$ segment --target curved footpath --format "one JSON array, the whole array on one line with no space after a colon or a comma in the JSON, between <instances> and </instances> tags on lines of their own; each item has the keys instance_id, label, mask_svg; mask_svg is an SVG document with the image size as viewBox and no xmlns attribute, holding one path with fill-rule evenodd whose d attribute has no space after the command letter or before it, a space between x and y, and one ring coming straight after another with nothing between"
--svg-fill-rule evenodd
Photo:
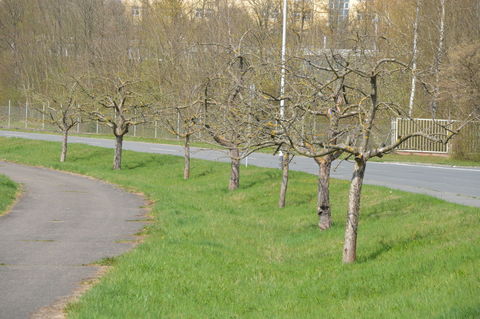
<instances>
[{"instance_id":1,"label":"curved footpath","mask_svg":"<svg viewBox=\"0 0 480 319\"><path fill-rule=\"evenodd\" d=\"M106 183L84 177L43 168L29 167L10 163L0 162L0 172L24 186L24 193L21 199L13 208L10 213L0 217L0 318L16 319L29 317L40 308L52 304L61 297L71 295L82 281L95 276L99 268L89 265L103 258L120 255L132 247L135 239L134 234L143 228L143 223L136 222L144 216L145 212L140 207L145 203L141 197L126 192Z\"/></svg>"},{"instance_id":2,"label":"curved footpath","mask_svg":"<svg viewBox=\"0 0 480 319\"><path fill-rule=\"evenodd\" d=\"M419 164L376 162L370 161L367 165L365 180L366 184L378 185L411 192L430 195L448 201L470 206L480 207L480 168L455 167ZM139 142L124 141L124 149L141 152L156 153L183 156L183 150L181 146ZM228 162L229 160L225 152L218 150L214 150L198 148L192 148L192 157L207 160ZM263 153L255 153L248 158L248 164L263 167L279 168L279 163L278 157ZM11 131L0 131L0 136L53 141L61 141L62 137L57 135L17 132ZM318 168L312 159L298 156L292 161L291 169L318 175ZM82 137L70 137L70 142L110 148L114 147L114 140ZM340 179L350 180L352 173L352 163L346 161L333 165L332 177Z\"/></svg>"}]
</instances>

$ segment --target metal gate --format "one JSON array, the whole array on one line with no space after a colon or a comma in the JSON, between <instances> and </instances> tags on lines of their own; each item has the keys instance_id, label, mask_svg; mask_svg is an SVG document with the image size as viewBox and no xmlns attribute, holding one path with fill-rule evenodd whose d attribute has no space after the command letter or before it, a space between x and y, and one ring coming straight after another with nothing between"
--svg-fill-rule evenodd
<instances>
[{"instance_id":1,"label":"metal gate","mask_svg":"<svg viewBox=\"0 0 480 319\"><path fill-rule=\"evenodd\" d=\"M446 127L452 124L452 121L446 120L421 119L417 118L415 119L397 118L392 121L392 143L402 136L405 136L417 132L422 132L428 134L446 135L449 133ZM400 145L396 150L405 151L417 152L440 153L449 153L451 147L450 143L446 144L435 142L421 136L417 136L409 139Z\"/></svg>"}]
</instances>

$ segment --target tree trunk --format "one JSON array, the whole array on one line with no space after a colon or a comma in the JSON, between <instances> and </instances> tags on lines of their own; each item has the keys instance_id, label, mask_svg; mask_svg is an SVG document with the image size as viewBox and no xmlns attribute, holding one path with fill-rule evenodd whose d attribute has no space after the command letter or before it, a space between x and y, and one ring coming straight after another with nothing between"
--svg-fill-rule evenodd
<instances>
[{"instance_id":1,"label":"tree trunk","mask_svg":"<svg viewBox=\"0 0 480 319\"><path fill-rule=\"evenodd\" d=\"M114 158L113 167L114 170L118 170L121 169L122 153L123 135L116 135L116 142Z\"/></svg>"},{"instance_id":2,"label":"tree trunk","mask_svg":"<svg viewBox=\"0 0 480 319\"><path fill-rule=\"evenodd\" d=\"M280 191L279 202L279 208L284 208L285 206L287 189L288 187L288 181L289 167L290 155L288 152L284 152L281 159L282 171L282 179Z\"/></svg>"},{"instance_id":3,"label":"tree trunk","mask_svg":"<svg viewBox=\"0 0 480 319\"><path fill-rule=\"evenodd\" d=\"M412 57L412 74L410 94L409 103L409 109L408 113L409 117L413 117L413 110L416 88L417 57L418 55L418 39L419 15L419 11L421 3L421 0L416 0L416 12L414 26Z\"/></svg>"},{"instance_id":4,"label":"tree trunk","mask_svg":"<svg viewBox=\"0 0 480 319\"><path fill-rule=\"evenodd\" d=\"M67 156L68 144L68 130L64 130L63 133L62 149L60 157L60 162L65 162Z\"/></svg>"},{"instance_id":5,"label":"tree trunk","mask_svg":"<svg viewBox=\"0 0 480 319\"><path fill-rule=\"evenodd\" d=\"M231 165L231 173L229 186L229 190L234 190L238 188L239 187L240 171L240 165L239 150L236 148L232 149L230 149Z\"/></svg>"},{"instance_id":6,"label":"tree trunk","mask_svg":"<svg viewBox=\"0 0 480 319\"><path fill-rule=\"evenodd\" d=\"M325 230L330 228L332 223L331 218L331 212L329 196L329 183L332 160L324 158L322 159L315 160L319 166L318 188L317 201L317 214L319 217L319 221L318 225L321 230Z\"/></svg>"},{"instance_id":7,"label":"tree trunk","mask_svg":"<svg viewBox=\"0 0 480 319\"><path fill-rule=\"evenodd\" d=\"M434 66L433 71L435 75L435 83L434 85L431 106L432 117L436 118L438 107L438 101L440 93L439 83L440 81L440 69L442 62L444 53L445 39L445 7L446 5L445 0L439 0L441 13L440 14L439 39L439 41L436 54L435 55Z\"/></svg>"},{"instance_id":8,"label":"tree trunk","mask_svg":"<svg viewBox=\"0 0 480 319\"><path fill-rule=\"evenodd\" d=\"M187 134L185 137L184 152L184 180L189 179L190 175L190 135Z\"/></svg>"},{"instance_id":9,"label":"tree trunk","mask_svg":"<svg viewBox=\"0 0 480 319\"><path fill-rule=\"evenodd\" d=\"M359 220L360 205L361 193L366 165L366 161L363 159L356 159L353 176L351 181L349 193L349 199L345 237L343 255L343 263L353 263L356 259L356 252L357 232Z\"/></svg>"}]
</instances>

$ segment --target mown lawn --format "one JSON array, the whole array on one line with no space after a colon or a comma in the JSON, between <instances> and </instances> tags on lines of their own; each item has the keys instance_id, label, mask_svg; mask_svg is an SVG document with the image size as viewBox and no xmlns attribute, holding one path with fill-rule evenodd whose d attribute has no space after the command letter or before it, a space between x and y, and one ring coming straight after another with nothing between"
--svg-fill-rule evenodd
<instances>
[{"instance_id":1,"label":"mown lawn","mask_svg":"<svg viewBox=\"0 0 480 319\"><path fill-rule=\"evenodd\" d=\"M3 175L0 175L0 215L1 217L5 213L15 200L16 198L19 185Z\"/></svg>"},{"instance_id":2,"label":"mown lawn","mask_svg":"<svg viewBox=\"0 0 480 319\"><path fill-rule=\"evenodd\" d=\"M335 224L331 230L322 233L316 228L315 203L316 177L304 173L292 172L287 209L276 208L280 174L278 170L242 166L241 188L234 192L227 191L229 165L193 160L192 180L182 181L182 158L126 152L123 171L111 171L112 150L71 144L70 159L65 163L56 162L61 144L2 138L0 142L0 157L13 161L51 167L94 176L146 194L154 203L152 213L156 221L147 227L145 241L134 250L113 260L114 269L78 302L68 308L69 318L373 318L480 318L480 209L451 204L431 197L370 186L364 187L357 264L343 265L341 261L348 181L333 181L331 189Z\"/></svg>"},{"instance_id":3,"label":"mown lawn","mask_svg":"<svg viewBox=\"0 0 480 319\"><path fill-rule=\"evenodd\" d=\"M382 162L393 162L429 164L437 165L456 166L480 167L480 161L462 159L458 159L450 157L436 156L429 155L401 154L392 153L386 155L381 158L376 157L371 159L371 161ZM131 132L125 136L125 140L128 141L142 142L163 144L178 145L183 146L185 142L181 139L153 138L133 137ZM110 139L114 139L114 135L90 134L77 134L73 132L69 135L75 136ZM215 149L222 148L211 143L201 142L195 142L195 141L190 144L195 147ZM57 132L54 132L37 130L15 129L7 129L10 131L30 132L34 133L51 134L61 135ZM259 151L272 154L277 148L267 148Z\"/></svg>"}]
</instances>

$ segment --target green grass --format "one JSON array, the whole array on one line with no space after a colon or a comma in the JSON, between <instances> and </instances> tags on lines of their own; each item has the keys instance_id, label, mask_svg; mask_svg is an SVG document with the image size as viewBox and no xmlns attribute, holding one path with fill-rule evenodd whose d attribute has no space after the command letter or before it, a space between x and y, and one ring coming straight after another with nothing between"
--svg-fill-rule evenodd
<instances>
[{"instance_id":1,"label":"green grass","mask_svg":"<svg viewBox=\"0 0 480 319\"><path fill-rule=\"evenodd\" d=\"M476 167L480 166L480 161L465 160L448 157L438 156L424 155L426 156L418 155L406 155L398 154L392 153L394 154L388 154L381 158L372 158L371 161L386 162L405 162L410 163L433 164L437 165L460 166L471 166Z\"/></svg>"},{"instance_id":2,"label":"green grass","mask_svg":"<svg viewBox=\"0 0 480 319\"><path fill-rule=\"evenodd\" d=\"M368 318L480 318L480 231L480 209L443 202L427 196L396 191L381 187L365 186L358 244L358 263L343 266L341 259L348 181L332 181L331 188L334 224L331 230L321 233L316 226L317 219L314 213L316 182L314 176L298 172L291 172L287 209L276 209L280 175L278 170L242 166L241 188L233 193L227 191L229 165L193 160L192 180L182 181L182 157L125 152L123 171L110 170L112 150L72 144L68 163L56 162L60 144L16 139L0 139L0 155L8 160L72 171L97 177L146 194L154 203L152 211L155 222L147 225L145 241L134 250L122 256L102 260L103 264L113 265L113 269L77 303L68 307L69 318Z\"/></svg>"},{"instance_id":3,"label":"green grass","mask_svg":"<svg viewBox=\"0 0 480 319\"><path fill-rule=\"evenodd\" d=\"M126 141L143 142L162 144L177 145L184 146L184 140L180 138L181 139L171 138L151 138L145 137L133 136L133 133L129 132L124 138ZM115 139L114 134L106 134L84 133L76 134L73 129L69 134L69 136L74 136L94 138L111 139ZM9 131L14 131L32 133L43 134L47 134L62 135L57 131L53 131L33 129L22 129L14 128L10 129L0 128L0 130ZM192 142L191 146L195 147L215 149L221 149L221 147L213 143L199 142Z\"/></svg>"},{"instance_id":4,"label":"green grass","mask_svg":"<svg viewBox=\"0 0 480 319\"><path fill-rule=\"evenodd\" d=\"M17 197L17 193L19 189L19 185L3 175L0 175L0 216L6 213Z\"/></svg>"},{"instance_id":5,"label":"green grass","mask_svg":"<svg viewBox=\"0 0 480 319\"><path fill-rule=\"evenodd\" d=\"M384 162L398 162L415 163L439 165L458 166L467 166L480 167L480 161L465 160L450 158L452 157L435 156L427 155L429 156L415 155L405 155L392 153L386 155L381 158L376 157L371 159L371 161ZM179 145L183 146L184 143L182 139L153 138L135 137L126 134L125 140L129 141L153 143L175 145ZM70 136L76 136L97 138L114 139L114 135L94 134L81 134L71 133ZM192 142L191 146L203 148L220 149L221 147L212 143L198 142ZM10 129L13 131L30 132L46 134L55 134L59 135L59 133L46 131L19 129ZM275 150L275 148L268 148L259 151L262 152L272 154Z\"/></svg>"}]
</instances>

